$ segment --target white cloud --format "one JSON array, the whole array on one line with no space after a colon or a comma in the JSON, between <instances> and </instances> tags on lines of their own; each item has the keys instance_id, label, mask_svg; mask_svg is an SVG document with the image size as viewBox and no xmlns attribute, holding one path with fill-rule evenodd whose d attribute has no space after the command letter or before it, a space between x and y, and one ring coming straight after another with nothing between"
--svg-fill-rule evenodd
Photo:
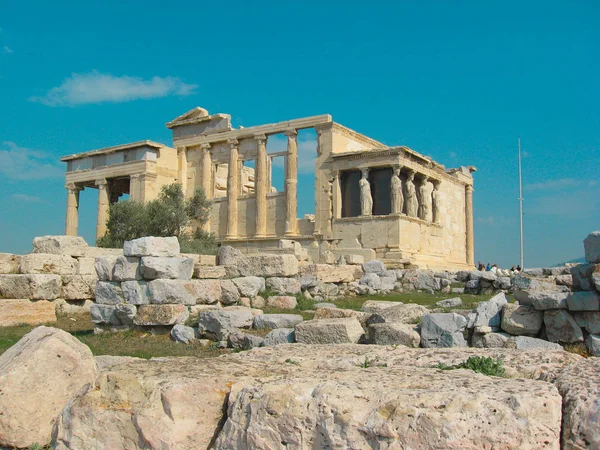
<instances>
[{"instance_id":1,"label":"white cloud","mask_svg":"<svg viewBox=\"0 0 600 450\"><path fill-rule=\"evenodd\" d=\"M525 189L531 191L561 190L564 189L577 187L587 183L583 180L578 180L570 178L564 178L562 179L555 179L549 180L542 182L525 185ZM589 185L589 186L593 186L595 182L591 181Z\"/></svg>"},{"instance_id":2,"label":"white cloud","mask_svg":"<svg viewBox=\"0 0 600 450\"><path fill-rule=\"evenodd\" d=\"M6 46L3 46L2 52L5 54L12 54L13 52L13 51L10 47Z\"/></svg>"},{"instance_id":3,"label":"white cloud","mask_svg":"<svg viewBox=\"0 0 600 450\"><path fill-rule=\"evenodd\" d=\"M31 196L24 194L13 194L12 197L13 198L19 201L27 202L32 203L38 203L41 201L40 197L35 196Z\"/></svg>"},{"instance_id":4,"label":"white cloud","mask_svg":"<svg viewBox=\"0 0 600 450\"><path fill-rule=\"evenodd\" d=\"M198 85L185 83L176 77L160 77L156 76L148 81L138 77L124 76L114 76L110 74L104 74L95 70L90 73L82 74L73 73L70 77L64 80L60 86L52 88L43 97L30 97L30 101L38 102L48 106L74 106L78 105L109 102L116 103L144 99L164 97L172 95L185 96L193 94Z\"/></svg>"},{"instance_id":5,"label":"white cloud","mask_svg":"<svg viewBox=\"0 0 600 450\"><path fill-rule=\"evenodd\" d=\"M298 140L298 173L313 173L315 168L315 161L317 154L317 143L315 139L299 135ZM287 150L287 136L279 134L277 135L269 136L267 143L267 149L269 153L282 152ZM284 158L274 158L274 166L279 167L283 167L284 163Z\"/></svg>"},{"instance_id":6,"label":"white cloud","mask_svg":"<svg viewBox=\"0 0 600 450\"><path fill-rule=\"evenodd\" d=\"M34 180L64 177L65 171L57 162L58 158L41 151L33 150L21 147L12 142L4 142L0 144L0 174L7 178L17 180Z\"/></svg>"}]
</instances>

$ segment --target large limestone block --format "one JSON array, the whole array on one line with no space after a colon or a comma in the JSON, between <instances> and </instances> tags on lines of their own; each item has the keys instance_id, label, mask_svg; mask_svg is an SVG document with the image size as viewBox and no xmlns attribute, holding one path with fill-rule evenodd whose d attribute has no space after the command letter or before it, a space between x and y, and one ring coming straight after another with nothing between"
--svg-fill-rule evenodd
<instances>
[{"instance_id":1,"label":"large limestone block","mask_svg":"<svg viewBox=\"0 0 600 450\"><path fill-rule=\"evenodd\" d=\"M368 327L367 322L371 318L372 314L366 312L347 309L329 308L323 307L321 308L317 308L313 317L315 319L321 319L344 318L356 318L360 322L362 327L365 329Z\"/></svg>"},{"instance_id":2,"label":"large limestone block","mask_svg":"<svg viewBox=\"0 0 600 450\"><path fill-rule=\"evenodd\" d=\"M207 335L215 338L219 341L227 340L228 336L236 329L243 328L249 328L253 325L254 316L249 308L234 310L227 310L223 309L217 310L203 311L198 314L198 333Z\"/></svg>"},{"instance_id":3,"label":"large limestone block","mask_svg":"<svg viewBox=\"0 0 600 450\"><path fill-rule=\"evenodd\" d=\"M241 252L233 247L224 245L219 248L217 258L218 265L222 266L231 265L235 265L239 259L244 258Z\"/></svg>"},{"instance_id":4,"label":"large limestone block","mask_svg":"<svg viewBox=\"0 0 600 450\"><path fill-rule=\"evenodd\" d=\"M197 264L194 267L193 277L197 279L218 279L226 277L226 272L225 267L221 266L206 266Z\"/></svg>"},{"instance_id":5,"label":"large limestone block","mask_svg":"<svg viewBox=\"0 0 600 450\"><path fill-rule=\"evenodd\" d=\"M382 276L386 271L387 270L384 263L380 261L376 260L372 260L362 264L362 268L365 274L372 273Z\"/></svg>"},{"instance_id":6,"label":"large limestone block","mask_svg":"<svg viewBox=\"0 0 600 450\"><path fill-rule=\"evenodd\" d=\"M185 323L189 316L188 308L184 305L174 304L166 304L162 305L142 305L137 308L137 314L132 321L136 325L149 326L182 324Z\"/></svg>"},{"instance_id":7,"label":"large limestone block","mask_svg":"<svg viewBox=\"0 0 600 450\"><path fill-rule=\"evenodd\" d=\"M368 300L363 303L361 309L362 311L372 313L377 313L384 309L392 307L397 306L403 302L387 301L372 300Z\"/></svg>"},{"instance_id":8,"label":"large limestone block","mask_svg":"<svg viewBox=\"0 0 600 450\"><path fill-rule=\"evenodd\" d=\"M567 343L582 342L583 338L582 330L581 329L569 312L562 310L548 310L544 312L544 322L546 329L546 333L550 342L563 342Z\"/></svg>"},{"instance_id":9,"label":"large limestone block","mask_svg":"<svg viewBox=\"0 0 600 450\"><path fill-rule=\"evenodd\" d=\"M272 346L282 344L295 343L295 332L293 328L280 328L273 330L266 335L263 340L263 346Z\"/></svg>"},{"instance_id":10,"label":"large limestone block","mask_svg":"<svg viewBox=\"0 0 600 450\"><path fill-rule=\"evenodd\" d=\"M437 347L467 347L467 342L464 337L463 333L467 323L466 318L456 313L438 313L434 314L427 314L423 316L421 326L421 345L426 348Z\"/></svg>"},{"instance_id":11,"label":"large limestone block","mask_svg":"<svg viewBox=\"0 0 600 450\"><path fill-rule=\"evenodd\" d=\"M562 350L562 346L556 343L550 342L545 340L532 337L524 336L517 336L508 338L503 347L520 350L543 349Z\"/></svg>"},{"instance_id":12,"label":"large limestone block","mask_svg":"<svg viewBox=\"0 0 600 450\"><path fill-rule=\"evenodd\" d=\"M288 294L294 295L300 293L301 287L299 280L295 278L274 277L266 278L266 287L275 293L283 295Z\"/></svg>"},{"instance_id":13,"label":"large limestone block","mask_svg":"<svg viewBox=\"0 0 600 450\"><path fill-rule=\"evenodd\" d=\"M193 261L191 258L169 257L141 257L141 269L143 278L148 280L159 279L177 279L188 280L192 278L194 267Z\"/></svg>"},{"instance_id":14,"label":"large limestone block","mask_svg":"<svg viewBox=\"0 0 600 450\"><path fill-rule=\"evenodd\" d=\"M562 449L600 449L600 358L587 358L579 361L563 370L558 377L555 384L563 398L562 445Z\"/></svg>"},{"instance_id":15,"label":"large limestone block","mask_svg":"<svg viewBox=\"0 0 600 450\"><path fill-rule=\"evenodd\" d=\"M117 281L121 281L140 280L143 278L140 263L140 258L136 257L128 256L120 256L116 259L113 271L112 280Z\"/></svg>"},{"instance_id":16,"label":"large limestone block","mask_svg":"<svg viewBox=\"0 0 600 450\"><path fill-rule=\"evenodd\" d=\"M94 266L99 280L102 281L112 281L114 269L118 256L99 256L95 258Z\"/></svg>"},{"instance_id":17,"label":"large limestone block","mask_svg":"<svg viewBox=\"0 0 600 450\"><path fill-rule=\"evenodd\" d=\"M28 447L36 443L44 446L50 443L52 428L60 412L72 397L87 384L93 384L97 374L97 367L90 349L74 337L61 330L41 326L28 333L17 343L0 356L0 389L1 397L0 432L0 446Z\"/></svg>"},{"instance_id":18,"label":"large limestone block","mask_svg":"<svg viewBox=\"0 0 600 450\"><path fill-rule=\"evenodd\" d=\"M395 323L376 323L378 324L373 324L368 327L369 342L376 345L403 345L416 348L419 347L420 341L420 335L416 330L414 325Z\"/></svg>"},{"instance_id":19,"label":"large limestone block","mask_svg":"<svg viewBox=\"0 0 600 450\"><path fill-rule=\"evenodd\" d=\"M21 260L21 256L8 253L0 253L0 274L18 274L20 269Z\"/></svg>"},{"instance_id":20,"label":"large limestone block","mask_svg":"<svg viewBox=\"0 0 600 450\"><path fill-rule=\"evenodd\" d=\"M216 266L216 255L205 255L182 253L179 256L184 257L192 258L194 262L194 266Z\"/></svg>"},{"instance_id":21,"label":"large limestone block","mask_svg":"<svg viewBox=\"0 0 600 450\"><path fill-rule=\"evenodd\" d=\"M220 280L220 285L221 295L220 302L224 305L236 305L239 301L241 297L240 293L236 285L230 280Z\"/></svg>"},{"instance_id":22,"label":"large limestone block","mask_svg":"<svg viewBox=\"0 0 600 450\"><path fill-rule=\"evenodd\" d=\"M542 328L544 313L531 307L517 304L515 303L508 303L503 306L502 315L501 328L508 333L515 335L523 335L536 336Z\"/></svg>"},{"instance_id":23,"label":"large limestone block","mask_svg":"<svg viewBox=\"0 0 600 450\"><path fill-rule=\"evenodd\" d=\"M590 334L586 339L586 345L590 354L596 357L600 357L600 335L596 335Z\"/></svg>"},{"instance_id":24,"label":"large limestone block","mask_svg":"<svg viewBox=\"0 0 600 450\"><path fill-rule=\"evenodd\" d=\"M569 311L596 311L600 310L600 294L596 292L590 291L584 291L582 292L574 292L569 294L567 298L567 303Z\"/></svg>"},{"instance_id":25,"label":"large limestone block","mask_svg":"<svg viewBox=\"0 0 600 450\"><path fill-rule=\"evenodd\" d=\"M167 257L172 257L179 256L180 252L180 247L177 237L144 237L129 241L124 241L123 255L128 256L140 257L144 256Z\"/></svg>"},{"instance_id":26,"label":"large limestone block","mask_svg":"<svg viewBox=\"0 0 600 450\"><path fill-rule=\"evenodd\" d=\"M82 314L89 315L91 306L95 303L91 299L81 300L71 300L57 299L52 302L54 304L57 317L58 316L70 316Z\"/></svg>"},{"instance_id":27,"label":"large limestone block","mask_svg":"<svg viewBox=\"0 0 600 450\"><path fill-rule=\"evenodd\" d=\"M588 312L581 312L573 314L575 320L581 327L586 329L589 333L594 334L600 334L600 311L593 311Z\"/></svg>"},{"instance_id":28,"label":"large limestone block","mask_svg":"<svg viewBox=\"0 0 600 450\"><path fill-rule=\"evenodd\" d=\"M241 296L253 298L261 292L265 291L266 287L265 283L265 279L261 277L251 276L246 277L241 277L232 279L232 282L236 285L240 292Z\"/></svg>"},{"instance_id":29,"label":"large limestone block","mask_svg":"<svg viewBox=\"0 0 600 450\"><path fill-rule=\"evenodd\" d=\"M228 265L226 268L231 275L236 277L245 276L276 277L288 277L298 275L298 262L294 255L284 254L277 255L273 254L262 254L243 257L237 259L235 265Z\"/></svg>"},{"instance_id":30,"label":"large limestone block","mask_svg":"<svg viewBox=\"0 0 600 450\"><path fill-rule=\"evenodd\" d=\"M106 281L99 281L96 283L95 296L96 302L100 304L104 304L113 305L121 303L124 303L125 300L123 296L123 292L120 283L116 282Z\"/></svg>"},{"instance_id":31,"label":"large limestone block","mask_svg":"<svg viewBox=\"0 0 600 450\"><path fill-rule=\"evenodd\" d=\"M54 302L44 300L32 301L28 299L5 299L0 301L0 327L16 326L22 324L35 325L55 322L57 321Z\"/></svg>"},{"instance_id":32,"label":"large limestone block","mask_svg":"<svg viewBox=\"0 0 600 450\"><path fill-rule=\"evenodd\" d=\"M90 310L92 321L97 324L107 324L113 326L129 325L133 324L133 320L137 313L137 309L135 305L127 304L107 305L95 304L91 306Z\"/></svg>"},{"instance_id":33,"label":"large limestone block","mask_svg":"<svg viewBox=\"0 0 600 450\"><path fill-rule=\"evenodd\" d=\"M430 311L425 307L421 305L411 304L397 304L395 306L378 311L380 312L373 313L371 317L368 321L369 324L376 323L394 323L415 324L420 322L424 315L428 314Z\"/></svg>"},{"instance_id":34,"label":"large limestone block","mask_svg":"<svg viewBox=\"0 0 600 450\"><path fill-rule=\"evenodd\" d=\"M585 260L589 263L600 263L600 231L594 231L587 236L584 241Z\"/></svg>"},{"instance_id":35,"label":"large limestone block","mask_svg":"<svg viewBox=\"0 0 600 450\"><path fill-rule=\"evenodd\" d=\"M69 275L76 274L78 268L76 259L67 255L60 255L36 253L21 256L21 261L20 272L23 274L46 274Z\"/></svg>"},{"instance_id":36,"label":"large limestone block","mask_svg":"<svg viewBox=\"0 0 600 450\"><path fill-rule=\"evenodd\" d=\"M381 289L381 278L375 273L366 273L359 279L359 284L367 286L373 290L377 290Z\"/></svg>"},{"instance_id":37,"label":"large limestone block","mask_svg":"<svg viewBox=\"0 0 600 450\"><path fill-rule=\"evenodd\" d=\"M121 247L116 249L112 248L92 247L88 247L85 253L84 257L89 257L94 258L105 256L111 256L115 257L123 255L123 251Z\"/></svg>"},{"instance_id":38,"label":"large limestone block","mask_svg":"<svg viewBox=\"0 0 600 450\"><path fill-rule=\"evenodd\" d=\"M441 283L440 279L435 277L433 272L429 271L417 270L412 269L405 272L402 280L404 284L409 284L413 286L415 290L432 291L436 291L441 289Z\"/></svg>"},{"instance_id":39,"label":"large limestone block","mask_svg":"<svg viewBox=\"0 0 600 450\"><path fill-rule=\"evenodd\" d=\"M253 328L258 329L292 328L296 325L304 320L301 314L262 314L254 317L253 322Z\"/></svg>"},{"instance_id":40,"label":"large limestone block","mask_svg":"<svg viewBox=\"0 0 600 450\"><path fill-rule=\"evenodd\" d=\"M567 299L570 293L566 292L542 291L536 291L538 292L533 292L528 295L528 299L524 303L530 305L539 310L564 309L568 309ZM521 304L522 300L518 300Z\"/></svg>"},{"instance_id":41,"label":"large limestone block","mask_svg":"<svg viewBox=\"0 0 600 450\"><path fill-rule=\"evenodd\" d=\"M575 266L571 267L570 271L572 278L573 286L573 290L578 291L590 291L594 289L594 285L592 275L596 264L587 263L589 264L579 264Z\"/></svg>"},{"instance_id":42,"label":"large limestone block","mask_svg":"<svg viewBox=\"0 0 600 450\"><path fill-rule=\"evenodd\" d=\"M196 340L194 328L184 325L178 324L173 326L170 334L172 338L175 342L178 342L186 344L192 342Z\"/></svg>"},{"instance_id":43,"label":"large limestone block","mask_svg":"<svg viewBox=\"0 0 600 450\"><path fill-rule=\"evenodd\" d=\"M127 304L137 305L148 304L150 303L149 294L148 282L144 281L125 281L121 283L121 289L125 300Z\"/></svg>"},{"instance_id":44,"label":"large limestone block","mask_svg":"<svg viewBox=\"0 0 600 450\"><path fill-rule=\"evenodd\" d=\"M295 309L297 305L297 299L292 296L269 296L266 300L266 305L269 307L279 309Z\"/></svg>"},{"instance_id":45,"label":"large limestone block","mask_svg":"<svg viewBox=\"0 0 600 450\"><path fill-rule=\"evenodd\" d=\"M474 333L471 342L471 346L477 348L501 348L505 347L507 341L511 336L510 334L503 332L492 332L490 333L482 334L478 334Z\"/></svg>"},{"instance_id":46,"label":"large limestone block","mask_svg":"<svg viewBox=\"0 0 600 450\"><path fill-rule=\"evenodd\" d=\"M356 318L340 318L338 319L320 319L301 322L295 328L296 341L300 343L311 344L330 344L359 343L365 332Z\"/></svg>"},{"instance_id":47,"label":"large limestone block","mask_svg":"<svg viewBox=\"0 0 600 450\"><path fill-rule=\"evenodd\" d=\"M96 275L63 275L62 279L61 298L68 300L77 300L90 299L94 298L97 279Z\"/></svg>"},{"instance_id":48,"label":"large limestone block","mask_svg":"<svg viewBox=\"0 0 600 450\"><path fill-rule=\"evenodd\" d=\"M253 348L263 346L263 339L262 337L247 333L236 330L229 334L227 341L229 347L234 349L249 350Z\"/></svg>"},{"instance_id":49,"label":"large limestone block","mask_svg":"<svg viewBox=\"0 0 600 450\"><path fill-rule=\"evenodd\" d=\"M503 307L508 303L508 297L502 292L496 295L489 300L488 301L479 303L473 314L470 317L468 328L483 326L500 327L502 318L501 315Z\"/></svg>"},{"instance_id":50,"label":"large limestone block","mask_svg":"<svg viewBox=\"0 0 600 450\"><path fill-rule=\"evenodd\" d=\"M522 449L559 448L561 420L561 398L555 387L548 383L530 380L517 380L487 377L467 370L451 371L405 368L383 369L375 367L351 372L341 382L335 375L324 380L301 374L282 380L270 380L260 383L246 381L235 384L228 399L227 419L214 445L215 450L246 449L273 449L292 448L302 450L330 448L334 449L468 449L491 448Z\"/></svg>"},{"instance_id":51,"label":"large limestone block","mask_svg":"<svg viewBox=\"0 0 600 450\"><path fill-rule=\"evenodd\" d=\"M61 236L45 236L33 238L33 253L39 253L61 255L66 255L76 257L85 256L88 249L88 245L82 237L76 236Z\"/></svg>"},{"instance_id":52,"label":"large limestone block","mask_svg":"<svg viewBox=\"0 0 600 450\"><path fill-rule=\"evenodd\" d=\"M218 302L221 297L221 286L219 280L185 280L157 279L148 283L148 297L151 304L182 304L186 305L205 304L213 304Z\"/></svg>"},{"instance_id":53,"label":"large limestone block","mask_svg":"<svg viewBox=\"0 0 600 450\"><path fill-rule=\"evenodd\" d=\"M33 300L53 300L59 297L62 283L60 275L48 274L8 274L6 275L0 275L0 299L18 299L27 298Z\"/></svg>"},{"instance_id":54,"label":"large limestone block","mask_svg":"<svg viewBox=\"0 0 600 450\"><path fill-rule=\"evenodd\" d=\"M362 270L361 266L353 266L349 265L343 266L338 266L326 264L310 264L305 270L305 274L315 276L316 279L324 283L340 283L351 282L362 277Z\"/></svg>"}]
</instances>

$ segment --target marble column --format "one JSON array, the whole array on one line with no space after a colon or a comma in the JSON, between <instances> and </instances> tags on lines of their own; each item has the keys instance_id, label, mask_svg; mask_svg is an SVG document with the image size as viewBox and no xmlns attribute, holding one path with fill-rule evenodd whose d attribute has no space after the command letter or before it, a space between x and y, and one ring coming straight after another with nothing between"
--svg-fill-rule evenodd
<instances>
[{"instance_id":1,"label":"marble column","mask_svg":"<svg viewBox=\"0 0 600 450\"><path fill-rule=\"evenodd\" d=\"M213 197L212 176L212 159L210 150L211 146L210 144L201 144L201 186L204 192L207 199L211 199ZM209 232L211 231L210 214L208 219L203 226L204 231Z\"/></svg>"},{"instance_id":2,"label":"marble column","mask_svg":"<svg viewBox=\"0 0 600 450\"><path fill-rule=\"evenodd\" d=\"M239 182L240 176L238 158L238 146L239 144L237 139L229 139L230 151L228 167L227 190L227 218L226 239L232 239L237 237L238 233L238 207L237 203L239 194Z\"/></svg>"},{"instance_id":3,"label":"marble column","mask_svg":"<svg viewBox=\"0 0 600 450\"><path fill-rule=\"evenodd\" d=\"M97 220L96 241L105 235L107 230L107 226L106 224L109 217L109 200L107 180L106 179L96 180L95 184L98 188L98 197Z\"/></svg>"},{"instance_id":4,"label":"marble column","mask_svg":"<svg viewBox=\"0 0 600 450\"><path fill-rule=\"evenodd\" d=\"M298 166L298 157L297 134L297 130L289 130L284 133L287 137L287 153L286 176L285 184L286 200L286 212L285 235L292 236L297 234L297 188Z\"/></svg>"},{"instance_id":5,"label":"marble column","mask_svg":"<svg viewBox=\"0 0 600 450\"><path fill-rule=\"evenodd\" d=\"M140 192L140 174L133 174L131 175L130 176L130 186L129 190L130 200L132 201L141 202L140 197L141 199Z\"/></svg>"},{"instance_id":6,"label":"marble column","mask_svg":"<svg viewBox=\"0 0 600 450\"><path fill-rule=\"evenodd\" d=\"M186 147L177 147L178 159L178 181L182 188L185 198L187 187L187 151Z\"/></svg>"},{"instance_id":7,"label":"marble column","mask_svg":"<svg viewBox=\"0 0 600 450\"><path fill-rule=\"evenodd\" d=\"M205 195L207 199L211 199L213 195L212 182L212 161L211 154L210 150L211 146L210 144L201 144L202 158L202 164L201 171L202 175L201 186L204 191Z\"/></svg>"},{"instance_id":8,"label":"marble column","mask_svg":"<svg viewBox=\"0 0 600 450\"><path fill-rule=\"evenodd\" d=\"M473 186L467 185L465 189L465 203L466 225L466 261L469 266L474 266L474 236L473 213Z\"/></svg>"},{"instance_id":9,"label":"marble column","mask_svg":"<svg viewBox=\"0 0 600 450\"><path fill-rule=\"evenodd\" d=\"M65 187L67 190L67 200L66 223L66 229L65 234L69 236L77 236L78 232L78 218L79 196L80 191L84 189L73 183L68 183Z\"/></svg>"},{"instance_id":10,"label":"marble column","mask_svg":"<svg viewBox=\"0 0 600 450\"><path fill-rule=\"evenodd\" d=\"M253 138L257 141L257 154L255 164L255 187L256 209L256 226L255 237L266 237L267 219L267 203L268 181L267 158L266 146L267 138L265 135L258 135Z\"/></svg>"}]
</instances>

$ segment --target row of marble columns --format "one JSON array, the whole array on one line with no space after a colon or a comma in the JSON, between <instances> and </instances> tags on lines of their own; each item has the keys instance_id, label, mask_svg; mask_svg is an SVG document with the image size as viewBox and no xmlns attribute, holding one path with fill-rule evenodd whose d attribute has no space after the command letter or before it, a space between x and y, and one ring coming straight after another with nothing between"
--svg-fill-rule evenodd
<instances>
[{"instance_id":1,"label":"row of marble columns","mask_svg":"<svg viewBox=\"0 0 600 450\"><path fill-rule=\"evenodd\" d=\"M418 175L420 182L417 187L415 180L416 172L410 169L408 170L407 179L404 185L404 190L400 176L402 166L397 166L393 168L390 186L391 214L402 214L404 209L407 216L429 221L436 223L440 223L440 195L439 188L442 181L430 178L423 174ZM361 216L372 216L373 202L370 183L368 179L369 169L361 169L361 178L359 182L360 192ZM433 186L433 191L429 193L427 185L430 181Z\"/></svg>"},{"instance_id":2,"label":"row of marble columns","mask_svg":"<svg viewBox=\"0 0 600 450\"><path fill-rule=\"evenodd\" d=\"M110 204L115 203L123 192L122 188L117 190L119 191L110 193L109 180L103 178L95 181L94 183L98 190L96 237L97 240L106 234L109 215L109 210ZM75 183L69 183L64 186L67 190L67 204L66 225L65 234L71 236L77 236L78 232L78 212L80 201L80 193L84 188L83 186ZM130 199L136 201L144 201L146 192L146 181L152 182L156 177L154 174L133 174L129 176L129 189Z\"/></svg>"},{"instance_id":3,"label":"row of marble columns","mask_svg":"<svg viewBox=\"0 0 600 450\"><path fill-rule=\"evenodd\" d=\"M258 238L267 236L267 194L269 190L269 169L267 149L267 135L262 134L253 136L257 146L255 162L255 185L256 213L255 222L256 226L254 237ZM297 235L297 183L298 161L297 131L292 129L285 132L287 139L287 158L285 180L286 207L285 230L285 236ZM234 239L238 237L238 198L240 194L241 170L239 155L239 141L235 139L227 139L229 150L227 184L227 210L226 239ZM213 193L211 144L202 144L199 149L202 153L201 160L201 185L207 197L211 198ZM178 148L179 163L179 180L185 192L187 188L187 148Z\"/></svg>"}]
</instances>

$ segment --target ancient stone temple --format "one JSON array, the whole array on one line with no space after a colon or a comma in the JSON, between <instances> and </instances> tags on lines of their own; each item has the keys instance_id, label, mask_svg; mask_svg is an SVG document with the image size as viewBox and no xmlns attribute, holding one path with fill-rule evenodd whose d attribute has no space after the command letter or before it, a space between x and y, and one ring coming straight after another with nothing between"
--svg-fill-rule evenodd
<instances>
[{"instance_id":1,"label":"ancient stone temple","mask_svg":"<svg viewBox=\"0 0 600 450\"><path fill-rule=\"evenodd\" d=\"M201 186L213 201L212 214L207 227L221 242L238 248L246 253L276 251L281 238L297 241L314 262L329 262L342 256L356 255L366 260L379 259L417 265L421 267L455 269L473 266L473 167L445 168L431 159L403 146L390 147L334 122L329 114L243 128L232 128L230 114L209 114L205 109L196 108L166 124L173 134L173 149L149 140L61 157L67 164L67 235L77 235L79 191L86 188L99 189L97 238L105 233L108 206L124 194L137 201L147 201L156 197L162 185L179 181L187 197ZM315 129L317 136L317 153L314 170L315 194L315 212L300 219L297 212L298 168L298 130ZM280 193L271 188L273 161L277 156L285 159L285 189ZM287 140L287 151L267 153L267 140L275 134L284 134ZM250 160L253 167L243 165Z\"/></svg>"}]
</instances>

